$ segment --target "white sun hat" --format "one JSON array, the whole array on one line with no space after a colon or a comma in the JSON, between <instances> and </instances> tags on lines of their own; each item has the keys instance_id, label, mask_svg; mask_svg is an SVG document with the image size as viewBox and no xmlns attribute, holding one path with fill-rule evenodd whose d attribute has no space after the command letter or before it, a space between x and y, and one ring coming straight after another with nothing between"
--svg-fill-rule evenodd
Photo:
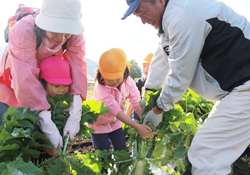
<instances>
[{"instance_id":1,"label":"white sun hat","mask_svg":"<svg viewBox=\"0 0 250 175\"><path fill-rule=\"evenodd\" d=\"M63 33L77 35L82 34L84 31L84 26L82 25L81 18L81 4L80 0L43 0L42 5L42 7L39 14L38 15L35 20L36 25L40 28L47 31L59 33Z\"/></svg>"}]
</instances>

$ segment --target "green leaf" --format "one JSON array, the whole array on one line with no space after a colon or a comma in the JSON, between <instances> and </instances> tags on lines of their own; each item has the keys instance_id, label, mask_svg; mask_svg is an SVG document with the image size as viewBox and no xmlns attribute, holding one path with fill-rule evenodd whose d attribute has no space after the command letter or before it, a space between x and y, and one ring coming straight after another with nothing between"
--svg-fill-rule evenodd
<instances>
[{"instance_id":1,"label":"green leaf","mask_svg":"<svg viewBox=\"0 0 250 175\"><path fill-rule=\"evenodd\" d=\"M6 151L9 150L7 151L12 150L16 150L20 148L19 144L14 143L12 144L5 145L1 147L0 146L0 151Z\"/></svg>"},{"instance_id":2,"label":"green leaf","mask_svg":"<svg viewBox=\"0 0 250 175\"><path fill-rule=\"evenodd\" d=\"M26 120L19 120L18 123L22 125L22 126L26 128L30 128L32 131L34 128L34 126L30 121ZM15 125L15 127L16 127L16 126Z\"/></svg>"},{"instance_id":3,"label":"green leaf","mask_svg":"<svg viewBox=\"0 0 250 175\"><path fill-rule=\"evenodd\" d=\"M6 127L6 129L11 129L17 127L23 127L25 126L17 121L9 121L5 123Z\"/></svg>"},{"instance_id":4,"label":"green leaf","mask_svg":"<svg viewBox=\"0 0 250 175\"><path fill-rule=\"evenodd\" d=\"M42 147L43 146L46 147L50 149L53 149L54 147L51 143L49 139L47 138L45 134L38 131L34 131L36 132L33 132L32 136L34 140L40 143Z\"/></svg>"},{"instance_id":5,"label":"green leaf","mask_svg":"<svg viewBox=\"0 0 250 175\"><path fill-rule=\"evenodd\" d=\"M114 154L114 159L117 161L121 161L130 159L134 159L132 158L131 157L128 151L124 150L120 150L122 151L115 151Z\"/></svg>"},{"instance_id":6,"label":"green leaf","mask_svg":"<svg viewBox=\"0 0 250 175\"><path fill-rule=\"evenodd\" d=\"M40 154L40 151L39 151L32 149L23 147L21 150L22 153L30 156L34 158L39 158Z\"/></svg>"},{"instance_id":7,"label":"green leaf","mask_svg":"<svg viewBox=\"0 0 250 175\"><path fill-rule=\"evenodd\" d=\"M157 147L157 149L154 149L153 152L153 156L156 158L160 158L165 154L163 153L167 151L167 150L166 146L164 144L160 143Z\"/></svg>"},{"instance_id":8,"label":"green leaf","mask_svg":"<svg viewBox=\"0 0 250 175\"><path fill-rule=\"evenodd\" d=\"M184 173L185 171L185 166L181 160L179 159L178 158L175 162L175 163L180 170L181 168Z\"/></svg>"},{"instance_id":9,"label":"green leaf","mask_svg":"<svg viewBox=\"0 0 250 175\"><path fill-rule=\"evenodd\" d=\"M195 93L195 92L188 88L188 90L192 96L196 98L200 98L200 96Z\"/></svg>"},{"instance_id":10,"label":"green leaf","mask_svg":"<svg viewBox=\"0 0 250 175\"><path fill-rule=\"evenodd\" d=\"M39 144L39 143L34 140L29 140L27 146L30 147L36 147L37 148L42 146Z\"/></svg>"},{"instance_id":11,"label":"green leaf","mask_svg":"<svg viewBox=\"0 0 250 175\"><path fill-rule=\"evenodd\" d=\"M57 108L68 109L70 106L69 107L67 103L58 103L56 106Z\"/></svg>"},{"instance_id":12,"label":"green leaf","mask_svg":"<svg viewBox=\"0 0 250 175\"><path fill-rule=\"evenodd\" d=\"M63 109L61 108L56 108L55 110L55 114L63 114Z\"/></svg>"},{"instance_id":13,"label":"green leaf","mask_svg":"<svg viewBox=\"0 0 250 175\"><path fill-rule=\"evenodd\" d=\"M55 97L54 98L55 103L56 102L63 101L69 102L73 102L73 96L70 94L66 94L68 95L58 95Z\"/></svg>"},{"instance_id":14,"label":"green leaf","mask_svg":"<svg viewBox=\"0 0 250 175\"><path fill-rule=\"evenodd\" d=\"M30 138L31 136L31 130L29 129L25 130L22 128L14 128L13 132L10 134L14 137L19 137L17 138L24 137Z\"/></svg>"},{"instance_id":15,"label":"green leaf","mask_svg":"<svg viewBox=\"0 0 250 175\"><path fill-rule=\"evenodd\" d=\"M187 151L188 151L185 146L181 146L177 148L174 152L174 157L179 158L183 158L187 157Z\"/></svg>"},{"instance_id":16,"label":"green leaf","mask_svg":"<svg viewBox=\"0 0 250 175\"><path fill-rule=\"evenodd\" d=\"M106 113L110 110L106 107L104 107L102 102L97 102L97 101L93 99L88 101L86 100L87 101L83 101L82 106L86 106L84 107L83 108L83 113L87 111L88 111L99 114L100 115L106 115Z\"/></svg>"},{"instance_id":17,"label":"green leaf","mask_svg":"<svg viewBox=\"0 0 250 175\"><path fill-rule=\"evenodd\" d=\"M164 156L164 157L161 162L161 165L164 166L168 164L169 164L173 157L173 153L172 150L167 150Z\"/></svg>"},{"instance_id":18,"label":"green leaf","mask_svg":"<svg viewBox=\"0 0 250 175\"><path fill-rule=\"evenodd\" d=\"M2 173L7 167L7 163L6 162L2 162L1 164L0 162L0 172L2 175Z\"/></svg>"},{"instance_id":19,"label":"green leaf","mask_svg":"<svg viewBox=\"0 0 250 175\"><path fill-rule=\"evenodd\" d=\"M24 162L22 158L18 157L15 161L10 162L6 164L1 165L0 171L0 173L2 169L2 171L1 175L44 175L43 170L37 167L32 163L31 162L27 163Z\"/></svg>"},{"instance_id":20,"label":"green leaf","mask_svg":"<svg viewBox=\"0 0 250 175\"><path fill-rule=\"evenodd\" d=\"M46 96L47 98L48 103L52 106L56 105L55 104L55 102L54 98L50 97L51 96Z\"/></svg>"}]
</instances>

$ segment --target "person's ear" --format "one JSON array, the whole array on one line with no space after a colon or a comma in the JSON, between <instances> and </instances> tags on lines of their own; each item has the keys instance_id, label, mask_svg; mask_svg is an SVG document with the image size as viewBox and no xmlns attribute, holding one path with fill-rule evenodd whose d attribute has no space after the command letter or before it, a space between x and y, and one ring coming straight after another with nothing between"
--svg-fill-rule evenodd
<instances>
[{"instance_id":1,"label":"person's ear","mask_svg":"<svg viewBox=\"0 0 250 175\"><path fill-rule=\"evenodd\" d=\"M166 0L159 0L160 3L162 7L164 7L166 2Z\"/></svg>"}]
</instances>

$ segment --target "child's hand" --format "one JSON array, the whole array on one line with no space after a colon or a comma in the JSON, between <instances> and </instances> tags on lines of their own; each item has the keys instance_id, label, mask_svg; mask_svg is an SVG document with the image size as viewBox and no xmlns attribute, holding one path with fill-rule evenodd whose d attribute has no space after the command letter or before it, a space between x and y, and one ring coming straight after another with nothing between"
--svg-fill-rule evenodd
<instances>
[{"instance_id":1,"label":"child's hand","mask_svg":"<svg viewBox=\"0 0 250 175\"><path fill-rule=\"evenodd\" d=\"M73 141L73 143L69 142L67 143L68 145L68 149L67 147L68 152L70 152L72 148L72 145L76 142L77 138L78 137L74 137L72 141Z\"/></svg>"},{"instance_id":2,"label":"child's hand","mask_svg":"<svg viewBox=\"0 0 250 175\"><path fill-rule=\"evenodd\" d=\"M153 138L156 134L157 136L157 131L154 131L149 134L143 136L145 137L143 137L144 139Z\"/></svg>"},{"instance_id":3,"label":"child's hand","mask_svg":"<svg viewBox=\"0 0 250 175\"><path fill-rule=\"evenodd\" d=\"M41 148L46 152L46 153L52 157L57 157L58 155L57 147L54 147L52 150L48 148L44 147Z\"/></svg>"},{"instance_id":4,"label":"child's hand","mask_svg":"<svg viewBox=\"0 0 250 175\"><path fill-rule=\"evenodd\" d=\"M142 138L145 139L150 138L148 136L150 135L152 131L150 127L147 125L139 124L139 126L137 130L137 131Z\"/></svg>"}]
</instances>

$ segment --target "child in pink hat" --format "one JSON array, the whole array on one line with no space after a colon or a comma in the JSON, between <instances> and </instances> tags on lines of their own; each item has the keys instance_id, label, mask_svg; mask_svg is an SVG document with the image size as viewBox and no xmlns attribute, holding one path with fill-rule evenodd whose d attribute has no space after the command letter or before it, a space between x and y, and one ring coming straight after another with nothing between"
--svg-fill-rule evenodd
<instances>
[{"instance_id":1,"label":"child in pink hat","mask_svg":"<svg viewBox=\"0 0 250 175\"><path fill-rule=\"evenodd\" d=\"M46 91L47 95L53 98L57 95L63 95L68 93L69 91L69 87L72 82L72 81L69 64L64 60L58 57L54 56L52 57L47 58L41 62L40 67L40 80L42 83Z\"/></svg>"},{"instance_id":2,"label":"child in pink hat","mask_svg":"<svg viewBox=\"0 0 250 175\"><path fill-rule=\"evenodd\" d=\"M42 84L46 91L46 95L51 97L53 98L57 95L65 95L69 93L70 85L72 84L71 71L68 62L59 57L55 56L53 56L43 60L40 64L40 75L39 77ZM69 110L69 112L71 116L75 116L74 118L74 122L76 125L72 128L73 125L67 124L68 120L72 119L69 117L64 128L63 132L67 132L73 130L74 135L69 136L73 138L78 131L79 131L79 126L76 124L80 122L81 110L80 111L82 105L81 100L77 103L76 104L77 100L73 99L75 100L75 102L73 101ZM57 134L59 139L61 140L62 136L60 134L53 121L46 118L43 122L39 122L36 124L38 124L40 128L44 128L43 131L47 136L50 140L53 145L54 139L50 138L49 132L45 132L48 130L49 131L53 130L55 131L51 133ZM51 156L54 157L58 156L57 147L54 147L53 151L46 148L43 149Z\"/></svg>"}]
</instances>

